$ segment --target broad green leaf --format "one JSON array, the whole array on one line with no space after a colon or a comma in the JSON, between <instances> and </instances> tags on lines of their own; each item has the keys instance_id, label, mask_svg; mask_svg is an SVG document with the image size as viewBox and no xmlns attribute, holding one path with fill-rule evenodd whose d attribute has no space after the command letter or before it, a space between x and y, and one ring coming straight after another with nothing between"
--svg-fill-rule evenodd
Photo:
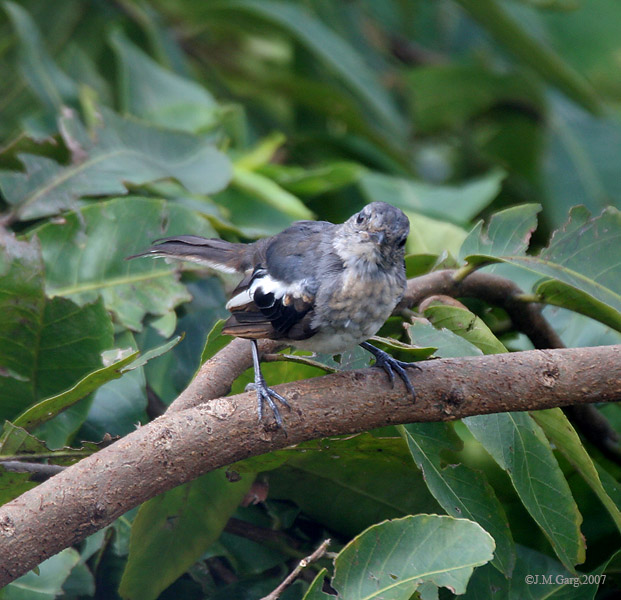
<instances>
[{"instance_id":1,"label":"broad green leaf","mask_svg":"<svg viewBox=\"0 0 621 600\"><path fill-rule=\"evenodd\" d=\"M39 245L36 241L22 242L6 234L0 238L0 365L4 375L0 379L0 419L10 419L38 400L58 393L74 385L88 373L102 366L101 353L113 345L111 320L102 303L98 301L80 306L64 298L46 299L42 291L43 275Z\"/></svg>"},{"instance_id":2,"label":"broad green leaf","mask_svg":"<svg viewBox=\"0 0 621 600\"><path fill-rule=\"evenodd\" d=\"M466 223L492 202L499 192L505 175L501 170L495 170L486 175L459 185L435 185L420 181L391 176L375 172L367 172L361 178L359 184L363 194L368 201L385 201L407 211L419 212L427 216L459 223Z\"/></svg>"},{"instance_id":3,"label":"broad green leaf","mask_svg":"<svg viewBox=\"0 0 621 600\"><path fill-rule=\"evenodd\" d=\"M214 325L207 336L200 361L201 366L206 361L212 357L229 343L234 337L229 335L224 335L221 333L226 320L220 319Z\"/></svg>"},{"instance_id":4,"label":"broad green leaf","mask_svg":"<svg viewBox=\"0 0 621 600\"><path fill-rule=\"evenodd\" d=\"M47 398L29 407L13 420L14 425L18 426L30 431L41 424L53 418L110 380L121 377L127 365L136 359L139 352L135 352L113 364L91 372L69 389L63 392Z\"/></svg>"},{"instance_id":5,"label":"broad green leaf","mask_svg":"<svg viewBox=\"0 0 621 600\"><path fill-rule=\"evenodd\" d=\"M241 11L265 19L280 26L292 35L304 46L321 60L362 101L378 121L378 126L398 138L402 138L406 131L406 125L395 104L373 72L354 48L304 8L293 3L269 0L231 0L225 3L211 3L212 10Z\"/></svg>"},{"instance_id":6,"label":"broad green leaf","mask_svg":"<svg viewBox=\"0 0 621 600\"><path fill-rule=\"evenodd\" d=\"M602 484L597 470L591 458L583 446L577 433L565 415L560 408L532 412L531 416L543 430L546 435L554 445L567 459L581 475L597 496L611 516L617 527L621 532L621 511L606 491Z\"/></svg>"},{"instance_id":7,"label":"broad green leaf","mask_svg":"<svg viewBox=\"0 0 621 600\"><path fill-rule=\"evenodd\" d=\"M98 451L101 447L109 444L111 440L105 440L99 443L84 442L80 448L66 447L52 450L42 441L21 427L17 427L13 423L6 421L2 430L2 435L0 439L0 455L3 460L28 458L32 460L41 459L49 460L52 464L65 465L71 465L86 456Z\"/></svg>"},{"instance_id":8,"label":"broad green leaf","mask_svg":"<svg viewBox=\"0 0 621 600\"><path fill-rule=\"evenodd\" d=\"M21 473L6 470L0 461L0 506L18 497L23 493L36 486L38 483L32 482L30 473ZM0 590L0 600L2 597L2 593Z\"/></svg>"},{"instance_id":9,"label":"broad green leaf","mask_svg":"<svg viewBox=\"0 0 621 600\"><path fill-rule=\"evenodd\" d=\"M621 333L621 311L614 308L608 303L599 300L589 293L564 282L556 280L549 280L541 283L536 287L537 294L541 301L547 304L558 306L589 317L598 321Z\"/></svg>"},{"instance_id":10,"label":"broad green leaf","mask_svg":"<svg viewBox=\"0 0 621 600\"><path fill-rule=\"evenodd\" d=\"M0 439L0 453L6 461L7 456L27 455L30 456L36 455L37 457L50 455L52 451L41 441L21 427L18 427L9 421L5 421L2 431L2 436Z\"/></svg>"},{"instance_id":11,"label":"broad green leaf","mask_svg":"<svg viewBox=\"0 0 621 600\"><path fill-rule=\"evenodd\" d=\"M418 320L412 324L406 326L407 331L412 343L412 344L436 348L435 356L442 358L465 356L474 356L483 354L479 348L464 338L446 329L437 329L429 323Z\"/></svg>"},{"instance_id":12,"label":"broad green leaf","mask_svg":"<svg viewBox=\"0 0 621 600\"><path fill-rule=\"evenodd\" d=\"M13 582L3 589L1 593L2 600L53 600L63 594L63 585L74 567L78 564L80 557L79 553L73 548L66 548L59 553L44 561L37 568L37 572L31 571Z\"/></svg>"},{"instance_id":13,"label":"broad green leaf","mask_svg":"<svg viewBox=\"0 0 621 600\"><path fill-rule=\"evenodd\" d=\"M589 573L572 572L551 557L530 548L518 546L518 555L513 576L510 580L504 579L487 565L475 571L469 583L464 600L478 600L482 598L501 598L539 600L590 600L601 595L597 594L600 581L603 585L607 578L600 575L611 567L610 576L617 570L615 562L620 554L614 554L611 559L605 561ZM605 595L610 586L602 585L600 591Z\"/></svg>"},{"instance_id":14,"label":"broad green leaf","mask_svg":"<svg viewBox=\"0 0 621 600\"><path fill-rule=\"evenodd\" d=\"M302 600L334 600L334 596L326 593L322 591L324 579L328 578L328 571L324 568L318 573L308 588Z\"/></svg>"},{"instance_id":15,"label":"broad green leaf","mask_svg":"<svg viewBox=\"0 0 621 600\"><path fill-rule=\"evenodd\" d=\"M602 105L599 97L588 81L584 78L550 48L538 42L522 24L512 17L497 0L457 0L481 25L512 53L533 69L549 83L557 87L575 101L594 114L602 113Z\"/></svg>"},{"instance_id":16,"label":"broad green leaf","mask_svg":"<svg viewBox=\"0 0 621 600\"><path fill-rule=\"evenodd\" d=\"M10 234L0 231L0 395L3 399L2 404L2 418L11 418L21 409L34 401L36 396L32 379L36 365L35 357L38 338L41 330L46 301L43 288L43 266L39 245L35 242L30 243L18 241Z\"/></svg>"},{"instance_id":17,"label":"broad green leaf","mask_svg":"<svg viewBox=\"0 0 621 600\"><path fill-rule=\"evenodd\" d=\"M289 453L287 463L269 473L270 498L293 501L308 515L330 528L345 535L354 535L379 520L438 510L438 506L427 490L420 473L412 465L407 446L403 440L376 438L367 434L351 438L314 441L315 451L310 444L293 448ZM251 467L264 468L273 468L274 464L262 467L253 462Z\"/></svg>"},{"instance_id":18,"label":"broad green leaf","mask_svg":"<svg viewBox=\"0 0 621 600\"><path fill-rule=\"evenodd\" d=\"M269 165L277 151L283 146L286 141L286 137L280 132L273 132L260 140L259 142L249 149L244 151L241 155L235 158L234 165L246 170L254 171L267 166L286 168L281 165ZM272 179L276 179L269 174Z\"/></svg>"},{"instance_id":19,"label":"broad green leaf","mask_svg":"<svg viewBox=\"0 0 621 600\"><path fill-rule=\"evenodd\" d=\"M405 212L410 222L410 232L406 246L407 253L416 254L434 254L439 255L448 251L451 255L456 255L466 236L466 231L461 227L452 223L438 219L431 218L419 213L406 210Z\"/></svg>"},{"instance_id":20,"label":"broad green leaf","mask_svg":"<svg viewBox=\"0 0 621 600\"><path fill-rule=\"evenodd\" d=\"M122 373L142 367L147 364L151 360L161 356L172 349L183 339L184 335L182 334L162 344L143 353L122 369Z\"/></svg>"},{"instance_id":21,"label":"broad green leaf","mask_svg":"<svg viewBox=\"0 0 621 600\"><path fill-rule=\"evenodd\" d=\"M541 293L543 300L568 308L599 320L621 331L621 263L618 258L621 241L621 211L611 207L605 210L599 217L591 218L589 212L583 207L575 207L570 213L568 222L553 234L550 244L537 256L512 256L505 254L478 254L467 258L471 264L499 261L514 265L545 278L535 289L535 293Z\"/></svg>"},{"instance_id":22,"label":"broad green leaf","mask_svg":"<svg viewBox=\"0 0 621 600\"><path fill-rule=\"evenodd\" d=\"M426 484L432 494L449 515L468 519L479 523L494 539L496 546L493 563L505 576L510 577L515 563L515 549L505 512L494 492L484 475L463 465L442 465L441 453L447 450L453 450L455 445L451 437L452 431L446 423L421 423L398 426L399 431L406 441L413 458L417 465L421 470Z\"/></svg>"},{"instance_id":23,"label":"broad green leaf","mask_svg":"<svg viewBox=\"0 0 621 600\"><path fill-rule=\"evenodd\" d=\"M453 130L469 126L471 120L504 103L511 104L518 104L528 110L539 111L543 104L541 89L532 79L514 71L510 73L487 69L482 64L468 62L453 62L418 66L410 70L404 78L409 92L408 96L410 111L415 121L417 131L422 130L428 132L445 129Z\"/></svg>"},{"instance_id":24,"label":"broad green leaf","mask_svg":"<svg viewBox=\"0 0 621 600\"><path fill-rule=\"evenodd\" d=\"M234 167L232 185L237 188L250 195L255 196L270 206L285 214L297 219L312 219L313 214L298 198L281 187L274 181L256 172L244 168L236 164Z\"/></svg>"},{"instance_id":25,"label":"broad green leaf","mask_svg":"<svg viewBox=\"0 0 621 600\"><path fill-rule=\"evenodd\" d=\"M462 420L474 436L508 475L524 506L544 533L559 558L568 569L573 569L574 565L585 562L585 542L580 530L582 519L565 478L542 431L527 413L503 413L471 417Z\"/></svg>"},{"instance_id":26,"label":"broad green leaf","mask_svg":"<svg viewBox=\"0 0 621 600\"><path fill-rule=\"evenodd\" d=\"M409 600L422 583L431 583L438 587L445 587L457 594L465 593L468 581L475 567L489 562L493 556L494 542L490 535L477 524L465 519L433 515L416 515L374 525L352 540L339 554L335 561L335 571L331 584L341 597L348 598L394 600Z\"/></svg>"},{"instance_id":27,"label":"broad green leaf","mask_svg":"<svg viewBox=\"0 0 621 600\"><path fill-rule=\"evenodd\" d=\"M179 486L152 499L142 505L133 523L129 556L119 591L123 599L153 600L189 568L219 536L228 520L243 498L253 481L253 476L246 476L240 481L232 483L227 480L224 470L220 469L204 475L193 481Z\"/></svg>"},{"instance_id":28,"label":"broad green leaf","mask_svg":"<svg viewBox=\"0 0 621 600\"><path fill-rule=\"evenodd\" d=\"M219 123L220 116L218 106L212 95L204 88L195 82L180 76L162 67L125 37L120 30L115 30L110 37L110 41L119 61L121 96L124 111L165 127L190 132L197 132L211 128Z\"/></svg>"},{"instance_id":29,"label":"broad green leaf","mask_svg":"<svg viewBox=\"0 0 621 600\"><path fill-rule=\"evenodd\" d=\"M31 231L40 239L46 270L46 290L51 295L69 297L80 303L88 302L101 295L108 310L115 313L120 323L134 330L141 330L144 314L165 315L180 303L190 299L186 288L178 282L174 270L163 260L143 258L126 261L127 256L135 254L149 247L153 240L168 235L193 234L214 237L215 233L207 221L193 211L177 204L161 200L133 197L126 197L93 204L66 215L61 223L51 222Z\"/></svg>"},{"instance_id":30,"label":"broad green leaf","mask_svg":"<svg viewBox=\"0 0 621 600\"><path fill-rule=\"evenodd\" d=\"M472 254L483 254L493 256L501 256L520 255L524 254L529 245L532 233L537 228L537 215L541 208L539 204L524 204L495 213L490 219L487 228L483 229L483 221L479 221L464 241L459 253L460 260Z\"/></svg>"},{"instance_id":31,"label":"broad green leaf","mask_svg":"<svg viewBox=\"0 0 621 600\"><path fill-rule=\"evenodd\" d=\"M435 327L448 330L462 337L481 350L485 354L494 354L507 352L506 348L496 337L489 328L478 316L466 309L456 306L433 303L425 308L424 315Z\"/></svg>"},{"instance_id":32,"label":"broad green leaf","mask_svg":"<svg viewBox=\"0 0 621 600\"><path fill-rule=\"evenodd\" d=\"M596 215L609 205L619 206L621 194L621 183L618 177L616 155L609 149L621 147L621 121L616 111L598 118L583 111L567 100L553 96L551 100L549 125L546 129L545 155L542 162L544 176L543 180L546 196L543 209L548 221L555 227L563 224L570 209L577 204L584 205Z\"/></svg>"},{"instance_id":33,"label":"broad green leaf","mask_svg":"<svg viewBox=\"0 0 621 600\"><path fill-rule=\"evenodd\" d=\"M322 166L307 168L287 165L269 164L261 167L260 172L276 181L281 186L288 191L299 196L314 196L325 193L335 191L358 182L363 177L365 170L359 163L341 161L328 163Z\"/></svg>"},{"instance_id":34,"label":"broad green leaf","mask_svg":"<svg viewBox=\"0 0 621 600\"><path fill-rule=\"evenodd\" d=\"M95 390L107 383L119 378L125 373L144 366L148 361L161 355L175 346L183 336L178 336L168 342L141 355L137 352L133 352L106 366L90 373L68 390L47 398L28 408L13 420L14 425L30 431L47 421L55 417Z\"/></svg>"},{"instance_id":35,"label":"broad green leaf","mask_svg":"<svg viewBox=\"0 0 621 600\"><path fill-rule=\"evenodd\" d=\"M25 9L17 4L8 1L4 3L4 7L12 21L19 40L20 68L24 78L42 103L50 109L57 111L65 104L77 100L78 96L78 85L58 67L46 49L37 26Z\"/></svg>"},{"instance_id":36,"label":"broad green leaf","mask_svg":"<svg viewBox=\"0 0 621 600\"><path fill-rule=\"evenodd\" d=\"M394 338L384 337L375 335L368 339L375 345L378 344L385 347L390 353L397 351L404 357L404 360L423 360L435 353L436 347L426 347L414 346L400 341Z\"/></svg>"},{"instance_id":37,"label":"broad green leaf","mask_svg":"<svg viewBox=\"0 0 621 600\"><path fill-rule=\"evenodd\" d=\"M165 178L175 178L192 193L205 194L217 192L230 183L231 167L228 158L214 147L212 142L188 134L155 127L130 118L122 118L106 108L101 108L102 122L90 135L74 112L65 110L59 120L60 129L65 145L73 151L73 163L62 165L46 157L20 153L19 158L26 172L0 171L0 187L16 218L27 220L53 215L76 206L80 197L128 193L126 183L138 185Z\"/></svg>"}]
</instances>

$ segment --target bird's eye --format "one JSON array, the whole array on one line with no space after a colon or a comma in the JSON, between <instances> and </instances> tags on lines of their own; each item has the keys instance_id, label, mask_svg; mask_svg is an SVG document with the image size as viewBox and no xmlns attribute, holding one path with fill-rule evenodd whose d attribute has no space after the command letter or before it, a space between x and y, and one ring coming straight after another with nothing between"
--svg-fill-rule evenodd
<instances>
[{"instance_id":1,"label":"bird's eye","mask_svg":"<svg viewBox=\"0 0 621 600\"><path fill-rule=\"evenodd\" d=\"M407 236L405 236L399 240L398 243L398 247L404 247L406 243L407 239Z\"/></svg>"},{"instance_id":2,"label":"bird's eye","mask_svg":"<svg viewBox=\"0 0 621 600\"><path fill-rule=\"evenodd\" d=\"M361 213L360 213L357 215L356 222L359 226L360 225L364 222L365 218L363 214Z\"/></svg>"}]
</instances>

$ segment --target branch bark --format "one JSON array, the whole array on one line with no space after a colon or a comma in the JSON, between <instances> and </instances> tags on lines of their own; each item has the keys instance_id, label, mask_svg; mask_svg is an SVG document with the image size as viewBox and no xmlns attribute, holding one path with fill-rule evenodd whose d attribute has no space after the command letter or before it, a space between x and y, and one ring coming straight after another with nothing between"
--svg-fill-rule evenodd
<instances>
[{"instance_id":1,"label":"branch bark","mask_svg":"<svg viewBox=\"0 0 621 600\"><path fill-rule=\"evenodd\" d=\"M257 423L254 392L198 403L213 391L214 362L205 364L198 377L205 387L196 384L185 408L171 411L95 454L70 467L0 508L0 586L3 586L62 549L81 540L149 498L224 465L310 439L358 432L395 423L452 420L472 415L621 400L621 346L563 349L437 360L420 364L422 370L409 373L419 398L413 404L400 381L390 390L384 372L375 368L344 372L274 387L291 402L294 410L285 413L287 436L271 422ZM247 344L236 343L228 358L241 367L248 362Z\"/></svg>"}]
</instances>

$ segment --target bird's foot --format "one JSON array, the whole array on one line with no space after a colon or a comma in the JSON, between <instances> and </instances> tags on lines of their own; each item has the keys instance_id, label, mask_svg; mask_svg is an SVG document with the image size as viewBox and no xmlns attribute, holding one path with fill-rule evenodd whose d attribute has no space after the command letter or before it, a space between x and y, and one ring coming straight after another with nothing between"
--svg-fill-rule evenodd
<instances>
[{"instance_id":1,"label":"bird's foot","mask_svg":"<svg viewBox=\"0 0 621 600\"><path fill-rule=\"evenodd\" d=\"M280 412L275 402L275 399L288 409L292 409L285 398L267 386L266 381L261 377L255 378L255 383L251 383L246 386L246 390L255 390L257 395L258 409L258 417L260 422L263 418L264 410L264 405L267 404L270 408L278 425L284 432L285 430Z\"/></svg>"},{"instance_id":2,"label":"bird's foot","mask_svg":"<svg viewBox=\"0 0 621 600\"><path fill-rule=\"evenodd\" d=\"M395 377L395 372L403 381L408 391L414 400L416 400L416 393L412 384L405 370L405 369L410 368L421 370L420 366L415 362L406 362L396 359L386 352L367 343L360 344L375 356L375 362L374 366L382 368L387 374L390 381L391 387L394 387Z\"/></svg>"}]
</instances>

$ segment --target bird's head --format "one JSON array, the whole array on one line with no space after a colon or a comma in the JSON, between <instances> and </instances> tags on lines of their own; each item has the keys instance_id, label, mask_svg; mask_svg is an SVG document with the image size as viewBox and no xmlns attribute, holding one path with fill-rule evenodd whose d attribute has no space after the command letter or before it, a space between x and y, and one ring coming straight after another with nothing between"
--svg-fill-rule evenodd
<instances>
[{"instance_id":1,"label":"bird's head","mask_svg":"<svg viewBox=\"0 0 621 600\"><path fill-rule=\"evenodd\" d=\"M405 251L405 245L409 231L409 221L406 215L399 209L389 204L382 202L374 202L365 206L362 210L351 217L343 224L335 243L335 247L342 259L349 263L358 260L385 267L398 264L402 264Z\"/></svg>"}]
</instances>

